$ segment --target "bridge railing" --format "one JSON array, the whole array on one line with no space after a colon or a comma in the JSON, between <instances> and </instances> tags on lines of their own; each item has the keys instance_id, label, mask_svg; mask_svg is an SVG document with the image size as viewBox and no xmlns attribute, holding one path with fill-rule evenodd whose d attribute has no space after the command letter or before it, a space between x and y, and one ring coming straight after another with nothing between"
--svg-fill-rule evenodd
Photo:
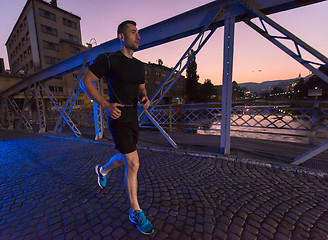
<instances>
[{"instance_id":1,"label":"bridge railing","mask_svg":"<svg viewBox=\"0 0 328 240\"><path fill-rule=\"evenodd\" d=\"M262 102L255 101L251 102L233 102L232 106L231 125L231 136L268 139L280 141L307 142L313 143L314 140L321 137L327 139L328 135L328 101L272 101ZM222 106L218 101L213 103L181 104L158 105L151 113L155 120L165 129L169 131L187 131L200 134L204 134L219 135L221 127L221 116ZM74 109L70 115L77 127L88 128L94 127L94 118L92 109ZM58 111L48 109L46 115L48 125L54 125L59 115ZM140 126L143 129L156 129L153 124L147 117L141 121ZM28 117L31 124L36 124L37 115L35 114ZM103 111L104 123L104 127L107 128L107 114Z\"/></svg>"},{"instance_id":2,"label":"bridge railing","mask_svg":"<svg viewBox=\"0 0 328 240\"><path fill-rule=\"evenodd\" d=\"M310 142L313 142L315 136L319 136L328 132L328 101L304 101L292 102L233 102L231 120L231 136L252 137L248 134L258 137L264 138L269 135L280 135L280 139L287 139L308 138ZM182 104L160 105L152 111L153 118L164 128L170 130L188 130L196 132L200 134L220 134L221 124L221 112L222 110L221 103L200 103L198 104ZM155 128L147 118L141 125L142 128Z\"/></svg>"}]
</instances>

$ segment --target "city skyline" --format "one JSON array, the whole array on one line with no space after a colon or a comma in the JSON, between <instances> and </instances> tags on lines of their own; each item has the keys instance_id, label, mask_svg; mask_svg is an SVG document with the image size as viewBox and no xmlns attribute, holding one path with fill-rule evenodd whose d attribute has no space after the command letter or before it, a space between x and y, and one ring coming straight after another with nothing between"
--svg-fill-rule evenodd
<instances>
[{"instance_id":1,"label":"city skyline","mask_svg":"<svg viewBox=\"0 0 328 240\"><path fill-rule=\"evenodd\" d=\"M140 29L213 1L182 1L176 2L169 0L164 3L145 0L140 0L137 5L134 1L127 0L113 3L103 0L99 0L97 5L90 5L89 1L80 0L77 6L77 0L57 0L58 7L81 17L81 25L82 43L94 42L95 38L98 45L115 38L117 25L125 19L132 19L136 21ZM235 29L235 43L233 80L238 83L257 82L295 78L300 74L305 77L310 71L283 52L244 23L237 23ZM328 54L328 34L324 30L328 21L328 1L319 3L275 14L268 16L327 57ZM219 28L197 56L196 61L198 65L197 71L201 83L206 79L210 79L214 85L222 84L223 28ZM134 56L145 62L155 62L161 58L165 66L172 67L176 64L195 36L186 38L148 49L136 52ZM4 59L6 69L8 69L8 60L5 44L27 0L13 0L10 5L3 6L0 11L2 16L9 16L0 23L1 31L2 29L0 52L0 57Z\"/></svg>"}]
</instances>

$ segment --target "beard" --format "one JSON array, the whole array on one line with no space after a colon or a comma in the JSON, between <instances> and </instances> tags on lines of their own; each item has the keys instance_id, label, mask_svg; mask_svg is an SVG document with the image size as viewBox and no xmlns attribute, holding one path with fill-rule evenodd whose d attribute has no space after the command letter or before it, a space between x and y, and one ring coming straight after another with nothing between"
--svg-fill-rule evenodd
<instances>
[{"instance_id":1,"label":"beard","mask_svg":"<svg viewBox=\"0 0 328 240\"><path fill-rule=\"evenodd\" d=\"M134 50L132 51L137 51L139 47L138 45L134 46L131 46L130 49Z\"/></svg>"},{"instance_id":2,"label":"beard","mask_svg":"<svg viewBox=\"0 0 328 240\"><path fill-rule=\"evenodd\" d=\"M127 44L124 40L123 45L124 43L125 47L134 51L138 50L139 48L139 44Z\"/></svg>"}]
</instances>

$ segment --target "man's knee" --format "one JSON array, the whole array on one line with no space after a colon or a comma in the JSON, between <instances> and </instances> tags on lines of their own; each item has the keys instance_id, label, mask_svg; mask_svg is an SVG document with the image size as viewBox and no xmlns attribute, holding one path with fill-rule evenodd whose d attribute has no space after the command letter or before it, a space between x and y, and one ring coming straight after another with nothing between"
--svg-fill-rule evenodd
<instances>
[{"instance_id":1,"label":"man's knee","mask_svg":"<svg viewBox=\"0 0 328 240\"><path fill-rule=\"evenodd\" d=\"M139 160L137 152L136 151L131 153L125 154L124 158L125 157L126 164L129 169L133 171L138 171L139 167Z\"/></svg>"}]
</instances>

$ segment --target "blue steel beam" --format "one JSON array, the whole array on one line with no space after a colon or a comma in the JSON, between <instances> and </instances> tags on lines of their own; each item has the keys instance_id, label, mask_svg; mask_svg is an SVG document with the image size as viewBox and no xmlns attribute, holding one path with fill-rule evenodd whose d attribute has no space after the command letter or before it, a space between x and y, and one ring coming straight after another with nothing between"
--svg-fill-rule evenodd
<instances>
[{"instance_id":1,"label":"blue steel beam","mask_svg":"<svg viewBox=\"0 0 328 240\"><path fill-rule=\"evenodd\" d=\"M218 0L197 8L171 18L145 28L140 30L141 39L139 51L145 49L199 33L204 26L214 15L221 8L230 4L235 4L235 8L212 24L212 26L208 29L211 30L223 26L225 18L235 17L237 22L242 21L247 13L247 10L237 6L238 0ZM113 39L98 46L90 49L34 74L23 80L19 83L8 89L0 93L0 98L5 98L9 96L15 95L25 90L27 86L38 82L42 82L53 79L79 69L82 67L83 62L87 55L89 55L87 66L100 54L105 52L120 50L120 44L118 39ZM323 1L325 0L277 0L273 1L265 0L250 0L251 4L256 4L263 13L268 14L279 12Z\"/></svg>"},{"instance_id":2,"label":"blue steel beam","mask_svg":"<svg viewBox=\"0 0 328 240\"><path fill-rule=\"evenodd\" d=\"M222 109L221 126L220 149L220 153L226 155L230 154L230 130L231 120L232 98L232 83L233 63L234 41L235 19L233 17L225 20L224 35L224 53L223 66L222 89Z\"/></svg>"}]
</instances>

